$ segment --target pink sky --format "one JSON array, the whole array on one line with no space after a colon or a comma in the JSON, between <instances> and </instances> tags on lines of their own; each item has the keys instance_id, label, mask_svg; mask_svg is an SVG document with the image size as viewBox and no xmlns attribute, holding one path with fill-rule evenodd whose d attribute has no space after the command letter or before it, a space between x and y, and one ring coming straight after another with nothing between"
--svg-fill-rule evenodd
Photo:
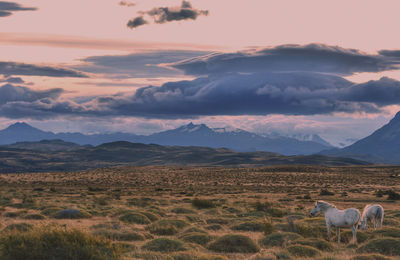
<instances>
[{"instance_id":1,"label":"pink sky","mask_svg":"<svg viewBox=\"0 0 400 260\"><path fill-rule=\"evenodd\" d=\"M327 1L315 0L294 1L284 0L269 1L263 0L244 1L220 0L196 0L190 1L196 9L209 11L209 16L200 16L194 21L171 22L164 24L151 24L130 30L126 25L127 21L136 16L138 11L146 11L158 6L179 6L182 1L168 0L143 0L131 1L136 4L130 7L118 5L119 0L67 0L15 0L20 4L27 7L37 7L38 11L22 11L13 13L10 17L0 18L0 61L12 61L62 67L69 67L83 64L82 59L92 56L121 55L159 50L194 50L228 52L256 47L271 47L283 44L300 44L319 43L357 49L363 52L373 54L382 49L400 49L400 36L398 32L400 1L344 0ZM173 76L164 76L153 79L142 77L118 79L102 73L90 78L58 78L38 76L21 76L25 81L33 83L32 87L39 90L60 87L68 91L65 96L82 96L114 94L121 92L134 92L138 87L150 85L160 85L165 82L195 77ZM345 77L354 82L364 82L368 80L376 80L384 76L400 80L400 71L386 71L377 73L358 73ZM203 119L216 125L225 124L244 128L248 123L241 117L221 117L216 119L208 118ZM371 118L377 122L368 129L380 126L398 110L398 106L386 107L386 112ZM259 117L254 117L254 122L261 121L266 126L272 122L292 121L294 118L282 117L276 118L269 116L260 121ZM335 118L334 123L347 122L348 118L360 118L360 115L336 115L325 116ZM310 120L323 125L320 118L308 119L303 117L299 119L298 128ZM187 121L172 121L159 127L168 128ZM2 119L0 126L4 126L13 120ZM133 130L137 119L129 119ZM262 126L254 126L252 130L261 132ZM110 87L96 86L100 83L109 83ZM351 135L357 136L354 130ZM361 132L358 137L367 133ZM365 119L369 115L361 115ZM137 127L138 132L144 130Z\"/></svg>"}]
</instances>

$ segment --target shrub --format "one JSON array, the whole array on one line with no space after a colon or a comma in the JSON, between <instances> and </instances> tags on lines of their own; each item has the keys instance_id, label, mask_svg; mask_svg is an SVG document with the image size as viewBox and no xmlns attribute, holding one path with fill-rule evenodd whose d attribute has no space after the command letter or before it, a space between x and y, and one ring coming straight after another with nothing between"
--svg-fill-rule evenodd
<instances>
[{"instance_id":1,"label":"shrub","mask_svg":"<svg viewBox=\"0 0 400 260\"><path fill-rule=\"evenodd\" d=\"M390 191L387 191L387 195L388 195L387 199L390 200L400 200L400 194L392 190L388 190Z\"/></svg>"},{"instance_id":2,"label":"shrub","mask_svg":"<svg viewBox=\"0 0 400 260\"><path fill-rule=\"evenodd\" d=\"M259 232L263 231L264 225L264 223L259 221L247 221L249 222L244 222L237 225L232 226L231 228L232 230L241 231L246 231Z\"/></svg>"},{"instance_id":3,"label":"shrub","mask_svg":"<svg viewBox=\"0 0 400 260\"><path fill-rule=\"evenodd\" d=\"M192 205L197 208L200 209L210 208L214 208L215 206L214 202L210 200L196 198L192 200Z\"/></svg>"},{"instance_id":4,"label":"shrub","mask_svg":"<svg viewBox=\"0 0 400 260\"><path fill-rule=\"evenodd\" d=\"M141 241L145 240L144 236L138 233L134 232L124 232L105 230L96 230L93 234L98 236L102 236L112 240L125 241Z\"/></svg>"},{"instance_id":5,"label":"shrub","mask_svg":"<svg viewBox=\"0 0 400 260\"><path fill-rule=\"evenodd\" d=\"M32 229L34 227L30 224L26 223L15 223L7 226L4 230L5 231L11 231L26 232Z\"/></svg>"},{"instance_id":6,"label":"shrub","mask_svg":"<svg viewBox=\"0 0 400 260\"><path fill-rule=\"evenodd\" d=\"M351 260L391 260L391 259L381 255L375 254L370 254L366 255L358 255L351 258Z\"/></svg>"},{"instance_id":7,"label":"shrub","mask_svg":"<svg viewBox=\"0 0 400 260\"><path fill-rule=\"evenodd\" d=\"M158 238L146 243L143 247L142 245L142 249L150 251L167 252L185 251L187 249L181 241L165 238Z\"/></svg>"},{"instance_id":8,"label":"shrub","mask_svg":"<svg viewBox=\"0 0 400 260\"><path fill-rule=\"evenodd\" d=\"M44 208L41 212L43 215L48 216L52 216L57 215L55 214L63 210L62 208L56 207L47 207L49 208Z\"/></svg>"},{"instance_id":9,"label":"shrub","mask_svg":"<svg viewBox=\"0 0 400 260\"><path fill-rule=\"evenodd\" d=\"M260 238L259 244L266 248L270 247L279 246L281 247L286 245L288 242L296 240L301 238L301 236L295 233L285 232L281 232L277 233L273 233L261 239Z\"/></svg>"},{"instance_id":10,"label":"shrub","mask_svg":"<svg viewBox=\"0 0 400 260\"><path fill-rule=\"evenodd\" d=\"M216 224L225 225L230 223L231 221L230 219L218 218L215 218L211 219L207 219L206 222L208 224Z\"/></svg>"},{"instance_id":11,"label":"shrub","mask_svg":"<svg viewBox=\"0 0 400 260\"><path fill-rule=\"evenodd\" d=\"M320 194L318 195L325 196L333 196L334 194L334 193L326 189L321 189Z\"/></svg>"},{"instance_id":12,"label":"shrub","mask_svg":"<svg viewBox=\"0 0 400 260\"><path fill-rule=\"evenodd\" d=\"M127 223L144 224L148 224L152 222L144 215L140 213L131 212L127 212L129 213L126 213L121 216L120 216L119 220Z\"/></svg>"},{"instance_id":13,"label":"shrub","mask_svg":"<svg viewBox=\"0 0 400 260\"><path fill-rule=\"evenodd\" d=\"M385 255L400 255L400 239L388 238L379 238L371 241L357 249L357 253L377 253Z\"/></svg>"},{"instance_id":14,"label":"shrub","mask_svg":"<svg viewBox=\"0 0 400 260\"><path fill-rule=\"evenodd\" d=\"M147 227L150 233L158 235L173 235L179 232L179 230L187 226L189 224L188 223L182 220L172 220L164 219L159 221L158 221Z\"/></svg>"},{"instance_id":15,"label":"shrub","mask_svg":"<svg viewBox=\"0 0 400 260\"><path fill-rule=\"evenodd\" d=\"M345 232L341 232L341 242L348 243L352 240L353 236L352 231L343 231ZM357 235L357 241L358 243L362 243L369 239L369 235L363 232L359 232L358 230Z\"/></svg>"},{"instance_id":16,"label":"shrub","mask_svg":"<svg viewBox=\"0 0 400 260\"><path fill-rule=\"evenodd\" d=\"M208 246L208 249L216 252L237 253L255 253L259 251L259 247L248 237L243 235L231 234L230 235L226 235L219 238Z\"/></svg>"},{"instance_id":17,"label":"shrub","mask_svg":"<svg viewBox=\"0 0 400 260\"><path fill-rule=\"evenodd\" d=\"M310 246L318 249L322 251L325 251L332 252L334 248L333 247L330 243L324 240L320 239L298 239L293 242L293 244L297 244Z\"/></svg>"},{"instance_id":18,"label":"shrub","mask_svg":"<svg viewBox=\"0 0 400 260\"><path fill-rule=\"evenodd\" d=\"M4 260L31 260L35 259L48 260L53 259L64 260L73 259L80 260L91 259L102 260L119 259L119 251L112 245L110 241L102 238L92 236L77 230L68 230L56 228L50 228L44 227L39 229L34 229L30 231L22 233L16 231L12 231L7 233L3 233L0 238L1 244L0 258Z\"/></svg>"},{"instance_id":19,"label":"shrub","mask_svg":"<svg viewBox=\"0 0 400 260\"><path fill-rule=\"evenodd\" d=\"M170 211L177 214L191 214L196 212L190 209L179 207L177 208L175 208Z\"/></svg>"},{"instance_id":20,"label":"shrub","mask_svg":"<svg viewBox=\"0 0 400 260\"><path fill-rule=\"evenodd\" d=\"M25 216L24 215L24 219L38 220L42 220L46 218L42 215L40 214L29 214Z\"/></svg>"},{"instance_id":21,"label":"shrub","mask_svg":"<svg viewBox=\"0 0 400 260\"><path fill-rule=\"evenodd\" d=\"M320 255L320 252L316 249L312 247L308 246L300 245L292 245L294 246L289 246L287 249L291 255L298 257L315 257Z\"/></svg>"},{"instance_id":22,"label":"shrub","mask_svg":"<svg viewBox=\"0 0 400 260\"><path fill-rule=\"evenodd\" d=\"M222 226L218 224L215 224L206 226L204 227L208 230L211 230L216 231L222 229Z\"/></svg>"},{"instance_id":23,"label":"shrub","mask_svg":"<svg viewBox=\"0 0 400 260\"><path fill-rule=\"evenodd\" d=\"M139 212L145 216L152 222L156 221L160 219L160 217L153 213L149 212Z\"/></svg>"},{"instance_id":24,"label":"shrub","mask_svg":"<svg viewBox=\"0 0 400 260\"><path fill-rule=\"evenodd\" d=\"M64 209L55 214L55 216L54 217L58 219L75 219L86 218L90 218L91 216L90 214L85 211L76 209Z\"/></svg>"},{"instance_id":25,"label":"shrub","mask_svg":"<svg viewBox=\"0 0 400 260\"><path fill-rule=\"evenodd\" d=\"M183 231L183 233L202 233L206 234L208 233L204 230L197 227L191 227Z\"/></svg>"},{"instance_id":26,"label":"shrub","mask_svg":"<svg viewBox=\"0 0 400 260\"><path fill-rule=\"evenodd\" d=\"M204 246L212 240L212 239L208 234L200 233L187 233L180 237L183 241L198 244Z\"/></svg>"},{"instance_id":27,"label":"shrub","mask_svg":"<svg viewBox=\"0 0 400 260\"><path fill-rule=\"evenodd\" d=\"M384 229L376 230L375 233L376 234L386 237L399 238L400 238L400 229L396 228L386 228Z\"/></svg>"}]
</instances>

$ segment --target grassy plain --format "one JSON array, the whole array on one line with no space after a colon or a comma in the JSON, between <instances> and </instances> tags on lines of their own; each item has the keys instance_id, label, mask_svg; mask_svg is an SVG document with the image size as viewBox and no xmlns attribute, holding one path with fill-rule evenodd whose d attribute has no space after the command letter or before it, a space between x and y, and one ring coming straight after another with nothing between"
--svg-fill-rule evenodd
<instances>
[{"instance_id":1,"label":"grassy plain","mask_svg":"<svg viewBox=\"0 0 400 260\"><path fill-rule=\"evenodd\" d=\"M400 191L400 167L368 166L339 167L297 166L279 166L254 168L190 167L119 167L67 173L0 174L0 259L188 259L351 259L400 259L400 203L397 196ZM334 235L330 241L326 241L326 230L323 216L309 219L309 213L315 201L323 199L334 204L339 208L355 207L361 210L367 203L379 203L385 208L385 219L382 230L374 231L371 226L367 231L358 231L358 245L349 245L350 229L342 229L342 243L338 244ZM49 252L59 258L44 257ZM79 254L75 256L73 251L80 249Z\"/></svg>"}]
</instances>

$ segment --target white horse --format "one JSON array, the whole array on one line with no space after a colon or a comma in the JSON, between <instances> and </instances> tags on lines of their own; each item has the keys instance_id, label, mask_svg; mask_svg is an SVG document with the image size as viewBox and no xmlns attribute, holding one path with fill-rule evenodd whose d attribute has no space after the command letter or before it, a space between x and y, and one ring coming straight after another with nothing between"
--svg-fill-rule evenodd
<instances>
[{"instance_id":1,"label":"white horse","mask_svg":"<svg viewBox=\"0 0 400 260\"><path fill-rule=\"evenodd\" d=\"M367 226L369 220L373 222L375 229L375 231L378 227L382 227L384 215L384 210L382 206L378 204L369 204L364 207L364 208L361 219L361 229L364 230L368 227Z\"/></svg>"},{"instance_id":2,"label":"white horse","mask_svg":"<svg viewBox=\"0 0 400 260\"><path fill-rule=\"evenodd\" d=\"M360 220L361 215L358 209L353 208L349 208L344 210L340 210L336 208L336 206L324 201L317 201L315 205L310 214L314 216L320 212L324 213L327 227L328 235L328 240L330 239L331 229L332 226L335 226L338 238L338 242L340 243L340 227L352 227L353 238L351 242L357 242L357 238L356 236L358 224Z\"/></svg>"}]
</instances>

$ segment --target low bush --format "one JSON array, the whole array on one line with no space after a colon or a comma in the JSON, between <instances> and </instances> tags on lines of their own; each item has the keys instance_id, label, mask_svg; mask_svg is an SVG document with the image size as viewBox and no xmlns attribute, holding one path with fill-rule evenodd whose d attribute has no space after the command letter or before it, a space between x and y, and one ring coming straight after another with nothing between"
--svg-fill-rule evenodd
<instances>
[{"instance_id":1,"label":"low bush","mask_svg":"<svg viewBox=\"0 0 400 260\"><path fill-rule=\"evenodd\" d=\"M118 249L108 240L103 238L95 237L77 230L68 230L57 228L44 227L21 233L17 231L12 231L0 234L0 255L2 260L32 260L36 259L47 260L53 259L62 260L76 259L77 260L84 260L88 259L105 260L120 259L120 255Z\"/></svg>"},{"instance_id":2,"label":"low bush","mask_svg":"<svg viewBox=\"0 0 400 260\"><path fill-rule=\"evenodd\" d=\"M211 243L208 247L209 250L217 252L234 253L256 253L260 250L256 243L248 237L243 235L231 234L230 235L226 235L219 238L215 241Z\"/></svg>"},{"instance_id":3,"label":"low bush","mask_svg":"<svg viewBox=\"0 0 400 260\"><path fill-rule=\"evenodd\" d=\"M186 242L198 244L204 246L212 240L212 237L207 234L201 233L187 233L180 237L180 239Z\"/></svg>"},{"instance_id":4,"label":"low bush","mask_svg":"<svg viewBox=\"0 0 400 260\"><path fill-rule=\"evenodd\" d=\"M367 254L365 255L358 255L351 258L351 260L390 260L392 259L378 254Z\"/></svg>"},{"instance_id":5,"label":"low bush","mask_svg":"<svg viewBox=\"0 0 400 260\"><path fill-rule=\"evenodd\" d=\"M379 235L385 237L400 238L400 229L398 228L383 228L385 229L380 229L373 232L377 235Z\"/></svg>"},{"instance_id":6,"label":"low bush","mask_svg":"<svg viewBox=\"0 0 400 260\"><path fill-rule=\"evenodd\" d=\"M214 208L216 206L213 201L204 199L202 199L196 198L192 200L192 205L196 208L201 209L210 208Z\"/></svg>"},{"instance_id":7,"label":"low bush","mask_svg":"<svg viewBox=\"0 0 400 260\"><path fill-rule=\"evenodd\" d=\"M318 194L321 196L331 196L335 195L334 193L326 189L321 189L320 193Z\"/></svg>"},{"instance_id":8,"label":"low bush","mask_svg":"<svg viewBox=\"0 0 400 260\"><path fill-rule=\"evenodd\" d=\"M232 226L231 228L232 230L241 231L262 232L264 228L264 223L260 221L248 221Z\"/></svg>"},{"instance_id":9,"label":"low bush","mask_svg":"<svg viewBox=\"0 0 400 260\"><path fill-rule=\"evenodd\" d=\"M134 223L135 224L148 224L152 222L144 215L140 213L132 212L128 212L119 217L119 219L120 221L125 222L130 224Z\"/></svg>"},{"instance_id":10,"label":"low bush","mask_svg":"<svg viewBox=\"0 0 400 260\"><path fill-rule=\"evenodd\" d=\"M314 239L308 238L310 239L299 239L294 241L293 244L298 244L303 245L310 246L319 250L323 251L332 252L334 249L331 243L328 242L322 239Z\"/></svg>"},{"instance_id":11,"label":"low bush","mask_svg":"<svg viewBox=\"0 0 400 260\"><path fill-rule=\"evenodd\" d=\"M121 231L103 230L96 230L93 234L98 236L102 236L112 240L125 241L141 241L145 240L145 237L142 235L136 232L130 232L124 231L126 232Z\"/></svg>"},{"instance_id":12,"label":"low bush","mask_svg":"<svg viewBox=\"0 0 400 260\"><path fill-rule=\"evenodd\" d=\"M30 224L26 223L13 223L15 224L11 224L6 227L5 228L3 231L11 231L26 232L32 229L34 227Z\"/></svg>"},{"instance_id":13,"label":"low bush","mask_svg":"<svg viewBox=\"0 0 400 260\"><path fill-rule=\"evenodd\" d=\"M348 243L352 240L353 236L352 231L346 230L348 231L341 232L341 242ZM369 239L370 237L371 236L366 233L358 231L356 235L357 237L357 241L358 243L362 243Z\"/></svg>"},{"instance_id":14,"label":"low bush","mask_svg":"<svg viewBox=\"0 0 400 260\"><path fill-rule=\"evenodd\" d=\"M143 247L142 245L142 249L150 251L165 252L172 252L183 251L187 250L187 249L181 241L173 239L163 238L158 238L146 243Z\"/></svg>"},{"instance_id":15,"label":"low bush","mask_svg":"<svg viewBox=\"0 0 400 260\"><path fill-rule=\"evenodd\" d=\"M315 257L321 255L321 253L316 249L312 247L303 245L294 245L287 247L287 251L288 249L289 253L296 257Z\"/></svg>"},{"instance_id":16,"label":"low bush","mask_svg":"<svg viewBox=\"0 0 400 260\"><path fill-rule=\"evenodd\" d=\"M24 219L37 220L42 220L46 218L42 215L40 214L29 214L25 216L24 215Z\"/></svg>"},{"instance_id":17,"label":"low bush","mask_svg":"<svg viewBox=\"0 0 400 260\"><path fill-rule=\"evenodd\" d=\"M187 208L177 207L179 208L175 208L170 211L177 214L192 214L196 212L192 210Z\"/></svg>"},{"instance_id":18,"label":"low bush","mask_svg":"<svg viewBox=\"0 0 400 260\"><path fill-rule=\"evenodd\" d=\"M281 246L279 247L285 246L290 242L302 238L301 236L295 233L287 232L276 232L278 233L273 233L259 240L259 244L264 247L267 248L277 246Z\"/></svg>"},{"instance_id":19,"label":"low bush","mask_svg":"<svg viewBox=\"0 0 400 260\"><path fill-rule=\"evenodd\" d=\"M400 256L400 239L388 238L377 238L369 242L357 249L357 253L378 253L383 255L392 256Z\"/></svg>"}]
</instances>

